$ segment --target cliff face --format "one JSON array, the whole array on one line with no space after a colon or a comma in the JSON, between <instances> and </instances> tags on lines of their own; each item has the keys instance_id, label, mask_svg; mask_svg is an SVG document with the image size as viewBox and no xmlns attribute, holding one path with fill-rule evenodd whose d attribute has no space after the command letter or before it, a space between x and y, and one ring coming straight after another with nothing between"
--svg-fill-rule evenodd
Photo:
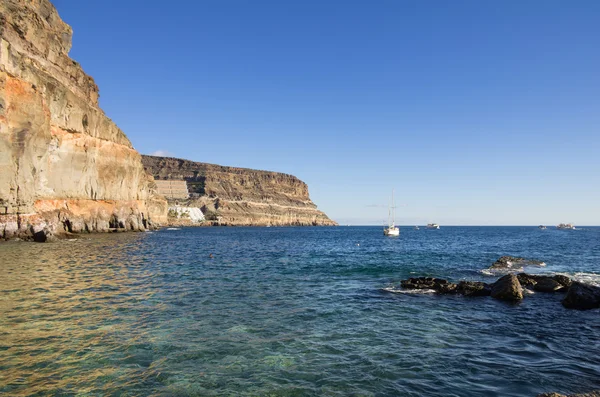
<instances>
[{"instance_id":1,"label":"cliff face","mask_svg":"<svg viewBox=\"0 0 600 397\"><path fill-rule=\"evenodd\" d=\"M186 180L192 197L186 204L203 208L206 217L225 225L337 225L331 220L310 200L307 185L296 177L281 173L222 166L179 159L142 155L142 161L147 171L157 179L167 179Z\"/></svg>"},{"instance_id":2,"label":"cliff face","mask_svg":"<svg viewBox=\"0 0 600 397\"><path fill-rule=\"evenodd\" d=\"M78 63L69 58L72 29L61 20L54 6L47 0L1 0L0 5L0 237L7 238L18 236L45 239L45 235L65 232L106 231L110 228L140 230L166 220L167 202L155 193L153 179L144 171L139 153L135 151L127 137L98 107L98 88L91 77L86 75Z\"/></svg>"}]
</instances>

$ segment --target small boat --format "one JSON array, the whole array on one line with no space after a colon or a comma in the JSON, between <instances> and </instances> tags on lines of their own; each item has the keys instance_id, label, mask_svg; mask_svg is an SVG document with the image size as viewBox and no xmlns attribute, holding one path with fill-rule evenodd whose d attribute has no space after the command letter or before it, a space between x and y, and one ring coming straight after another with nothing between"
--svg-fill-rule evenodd
<instances>
[{"instance_id":1,"label":"small boat","mask_svg":"<svg viewBox=\"0 0 600 397\"><path fill-rule=\"evenodd\" d=\"M438 224L434 223L429 223L431 224L427 224L427 228L430 229L440 229L440 226Z\"/></svg>"},{"instance_id":2,"label":"small boat","mask_svg":"<svg viewBox=\"0 0 600 397\"><path fill-rule=\"evenodd\" d=\"M566 224L562 223L558 225L557 228L558 229L575 230L575 226L572 224L570 223Z\"/></svg>"},{"instance_id":3,"label":"small boat","mask_svg":"<svg viewBox=\"0 0 600 397\"><path fill-rule=\"evenodd\" d=\"M394 194L394 190L392 193L392 205L388 207L388 226L386 229L384 226L384 235L387 236L399 236L400 232L399 228L395 225L395 213Z\"/></svg>"},{"instance_id":4,"label":"small boat","mask_svg":"<svg viewBox=\"0 0 600 397\"><path fill-rule=\"evenodd\" d=\"M415 230L420 230L419 226L415 226L414 229Z\"/></svg>"},{"instance_id":5,"label":"small boat","mask_svg":"<svg viewBox=\"0 0 600 397\"><path fill-rule=\"evenodd\" d=\"M538 228L542 230L546 230L547 228L547 227L543 225L539 225Z\"/></svg>"}]
</instances>

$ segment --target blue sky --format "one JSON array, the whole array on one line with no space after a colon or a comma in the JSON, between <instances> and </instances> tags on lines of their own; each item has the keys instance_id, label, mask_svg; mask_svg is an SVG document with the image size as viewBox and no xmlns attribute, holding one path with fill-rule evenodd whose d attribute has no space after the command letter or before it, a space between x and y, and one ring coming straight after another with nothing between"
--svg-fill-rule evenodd
<instances>
[{"instance_id":1,"label":"blue sky","mask_svg":"<svg viewBox=\"0 0 600 397\"><path fill-rule=\"evenodd\" d=\"M176 157L212 163L292 173L308 183L312 199L326 213L343 224L379 224L387 218L386 207L392 188L396 188L397 219L402 225L423 223L501 225L575 223L581 225L600 225L600 1L460 1L311 1L247 1L53 0L62 18L74 28L72 55L99 84L102 109L122 128L139 151L146 154L161 151Z\"/></svg>"}]
</instances>

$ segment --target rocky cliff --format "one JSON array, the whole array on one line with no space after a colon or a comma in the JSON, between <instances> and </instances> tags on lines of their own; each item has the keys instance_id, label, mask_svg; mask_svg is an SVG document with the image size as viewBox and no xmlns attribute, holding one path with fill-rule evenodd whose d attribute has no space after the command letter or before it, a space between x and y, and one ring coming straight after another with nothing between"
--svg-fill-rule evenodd
<instances>
[{"instance_id":1,"label":"rocky cliff","mask_svg":"<svg viewBox=\"0 0 600 397\"><path fill-rule=\"evenodd\" d=\"M142 160L147 171L157 179L186 180L192 197L184 203L189 206L197 206L202 208L207 219L223 225L335 225L310 199L307 185L296 177L287 174L208 164L173 158L149 156L143 155ZM178 200L183 205L184 200Z\"/></svg>"},{"instance_id":2,"label":"rocky cliff","mask_svg":"<svg viewBox=\"0 0 600 397\"><path fill-rule=\"evenodd\" d=\"M72 29L61 20L54 6L47 0L1 0L0 5L0 237L7 238L18 236L45 240L47 235L65 232L104 231L111 229L141 230L166 220L166 200L155 194L153 180L144 170L139 152L135 151L127 137L98 107L98 88L91 77L86 75L78 63L69 58Z\"/></svg>"}]
</instances>

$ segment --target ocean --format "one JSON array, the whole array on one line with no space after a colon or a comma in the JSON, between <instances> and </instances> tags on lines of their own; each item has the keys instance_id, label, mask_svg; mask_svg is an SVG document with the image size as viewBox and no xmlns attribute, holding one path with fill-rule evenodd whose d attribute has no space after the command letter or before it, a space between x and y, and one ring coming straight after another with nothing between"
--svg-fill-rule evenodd
<instances>
[{"instance_id":1,"label":"ocean","mask_svg":"<svg viewBox=\"0 0 600 397\"><path fill-rule=\"evenodd\" d=\"M535 227L443 227L439 230L401 228L400 238L383 237L382 227L272 228L186 228L143 233L92 235L46 244L7 242L0 245L0 396L383 396L530 396L549 391L572 393L600 388L600 310L578 311L561 307L562 294L529 293L521 303L511 304L490 298L408 293L399 289L400 279L428 275L456 281L465 279L492 282L500 276L486 270L499 256L508 255L544 260L546 267L526 269L530 273L564 274L600 286L600 227L584 227L578 230L540 230Z\"/></svg>"}]
</instances>

